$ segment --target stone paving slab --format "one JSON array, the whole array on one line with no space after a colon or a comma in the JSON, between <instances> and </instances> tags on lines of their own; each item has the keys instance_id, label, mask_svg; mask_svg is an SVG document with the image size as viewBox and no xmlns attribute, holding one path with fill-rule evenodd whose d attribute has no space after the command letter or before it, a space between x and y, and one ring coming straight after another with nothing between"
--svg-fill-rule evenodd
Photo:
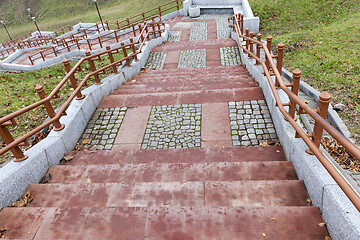
<instances>
[{"instance_id":1,"label":"stone paving slab","mask_svg":"<svg viewBox=\"0 0 360 240\"><path fill-rule=\"evenodd\" d=\"M175 105L154 106L152 108L142 144L141 149L168 149L201 147L201 104L181 104Z\"/></svg>"},{"instance_id":2,"label":"stone paving slab","mask_svg":"<svg viewBox=\"0 0 360 240\"><path fill-rule=\"evenodd\" d=\"M78 143L81 147L86 148L89 150L111 150L114 144L116 137L121 125L126 112L127 108L123 107L118 107L114 108L98 108L93 115L86 128L83 134Z\"/></svg>"},{"instance_id":3,"label":"stone paving slab","mask_svg":"<svg viewBox=\"0 0 360 240\"><path fill-rule=\"evenodd\" d=\"M203 103L202 114L203 116L201 133L202 141L202 147L206 148L207 147L231 147L232 143L230 131L230 127L229 114L228 110L227 103Z\"/></svg>"},{"instance_id":4,"label":"stone paving slab","mask_svg":"<svg viewBox=\"0 0 360 240\"><path fill-rule=\"evenodd\" d=\"M231 133L234 146L256 146L263 142L272 141L278 141L274 126L267 106L264 100L252 101L229 102L229 112L231 129Z\"/></svg>"}]
</instances>

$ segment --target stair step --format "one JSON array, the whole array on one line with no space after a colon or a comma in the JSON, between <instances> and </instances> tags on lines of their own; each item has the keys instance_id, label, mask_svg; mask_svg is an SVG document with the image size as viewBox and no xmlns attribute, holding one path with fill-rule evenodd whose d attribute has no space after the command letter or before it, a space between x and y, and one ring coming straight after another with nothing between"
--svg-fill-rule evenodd
<instances>
[{"instance_id":1,"label":"stair step","mask_svg":"<svg viewBox=\"0 0 360 240\"><path fill-rule=\"evenodd\" d=\"M208 90L227 89L231 89L243 87L256 87L259 85L255 82L241 83L211 84L206 84L198 83L200 84L193 83L187 85L175 84L163 84L159 83L147 84L138 84L136 83L132 84L124 85L115 90L111 92L111 95L130 94L158 93L159 92L176 92L195 91ZM160 85L162 87L156 87Z\"/></svg>"},{"instance_id":2,"label":"stair step","mask_svg":"<svg viewBox=\"0 0 360 240\"><path fill-rule=\"evenodd\" d=\"M100 166L96 165L78 166L52 166L48 172L52 177L51 183L86 183L89 179L94 183L109 183L124 182L128 183L141 182L178 182L201 181L228 181L251 180L296 180L297 177L291 162L285 161L279 161L275 162L238 162L228 163L224 162L206 163L161 163L140 164L104 165Z\"/></svg>"},{"instance_id":3,"label":"stair step","mask_svg":"<svg viewBox=\"0 0 360 240\"><path fill-rule=\"evenodd\" d=\"M9 239L105 239L144 239L144 235L148 239L197 239L201 240L216 239L264 239L264 233L267 239L300 239L323 240L328 236L326 228L317 225L323 221L318 208L312 207L197 207L125 208L111 208L107 207L99 208L92 207L70 208L37 208L8 208L3 210L0 216L0 226L6 227L5 237Z\"/></svg>"},{"instance_id":4,"label":"stair step","mask_svg":"<svg viewBox=\"0 0 360 240\"><path fill-rule=\"evenodd\" d=\"M126 84L136 82L151 83L155 83L159 82L172 84L173 82L184 83L200 82L203 83L212 83L217 82L219 85L219 82L223 83L232 82L230 83L243 82L255 82L254 78L252 76L246 75L231 75L225 76L222 74L210 74L207 76L196 74L192 75L187 75L185 76L181 75L177 76L171 75L154 76L148 75L140 76L136 76L130 81Z\"/></svg>"},{"instance_id":5,"label":"stair step","mask_svg":"<svg viewBox=\"0 0 360 240\"><path fill-rule=\"evenodd\" d=\"M206 149L202 148L182 149L154 149L142 150L100 151L76 151L68 153L74 157L71 161L61 163L64 165L91 165L114 164L123 164L130 163L137 164L144 163L148 164L153 163L200 163L223 162L225 161L229 163L234 162L253 162L276 161L287 161L283 148L279 146L272 146L268 147L247 147L225 148L214 148Z\"/></svg>"},{"instance_id":6,"label":"stair step","mask_svg":"<svg viewBox=\"0 0 360 240\"><path fill-rule=\"evenodd\" d=\"M27 206L32 207L134 207L147 206L145 207L162 206L271 206L306 206L307 202L307 193L303 182L298 180L275 180L271 181L234 181L230 182L224 181L191 182L151 182L129 183L99 183L77 184L38 184L30 185L27 190L35 196L34 200Z\"/></svg>"},{"instance_id":7,"label":"stair step","mask_svg":"<svg viewBox=\"0 0 360 240\"><path fill-rule=\"evenodd\" d=\"M217 49L225 47L237 47L237 43L232 39L228 38L230 39L213 39L194 41L187 41L173 42L160 45L152 49L153 52L177 51L191 50L196 49Z\"/></svg>"},{"instance_id":8,"label":"stair step","mask_svg":"<svg viewBox=\"0 0 360 240\"><path fill-rule=\"evenodd\" d=\"M104 96L98 108L128 107L148 106L165 105L179 104L202 103L227 102L234 101L264 100L264 99L261 87L249 87L247 88L228 89L210 90L204 90L192 91L178 92L150 93L138 94L116 95L112 95Z\"/></svg>"}]
</instances>

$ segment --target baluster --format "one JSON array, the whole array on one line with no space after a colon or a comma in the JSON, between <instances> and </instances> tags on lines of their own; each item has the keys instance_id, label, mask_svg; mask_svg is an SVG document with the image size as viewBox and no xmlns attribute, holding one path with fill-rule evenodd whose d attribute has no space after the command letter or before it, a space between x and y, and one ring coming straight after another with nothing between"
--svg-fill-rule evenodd
<instances>
[{"instance_id":1,"label":"baluster","mask_svg":"<svg viewBox=\"0 0 360 240\"><path fill-rule=\"evenodd\" d=\"M74 75L75 74L71 74L70 78L69 78L73 89L75 90L78 86L77 80ZM71 68L69 60L65 58L63 61L63 62L65 69L67 72L68 74L71 70ZM76 93L76 99L79 100L83 99L86 96L82 95L81 91L80 91Z\"/></svg>"},{"instance_id":2,"label":"baluster","mask_svg":"<svg viewBox=\"0 0 360 240\"><path fill-rule=\"evenodd\" d=\"M85 53L86 56L90 58L88 58L88 61L92 72L95 72L96 71L96 67L92 58L90 57L89 56L91 56L91 54L89 50L88 49ZM96 84L100 85L98 84L102 84L100 79L98 73L97 73L93 75L95 79L96 83Z\"/></svg>"}]
</instances>

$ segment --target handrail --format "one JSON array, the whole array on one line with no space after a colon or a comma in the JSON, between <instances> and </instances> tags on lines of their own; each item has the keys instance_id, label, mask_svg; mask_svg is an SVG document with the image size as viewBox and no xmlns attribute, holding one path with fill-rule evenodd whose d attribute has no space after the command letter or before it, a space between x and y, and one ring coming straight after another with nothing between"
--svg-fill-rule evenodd
<instances>
[{"instance_id":1,"label":"handrail","mask_svg":"<svg viewBox=\"0 0 360 240\"><path fill-rule=\"evenodd\" d=\"M75 87L73 92L57 113L52 116L49 121L45 122L39 126L15 140L13 138L10 143L6 143L6 146L0 149L0 155L1 155L8 151L19 147L17 146L35 134L51 124L57 122L64 113L66 109L69 105L80 92L81 95L81 89L91 76L95 76L107 69L117 65L122 62L134 58L136 61L136 56L141 53L143 47L146 39L150 38L152 35L156 37L157 32L160 36L165 29L164 23L158 22L153 23L145 23L145 24L140 34L140 36L146 35L142 38L138 38L135 42L111 49L95 54L87 56L78 61L75 65L52 91L49 95L37 102L23 108L0 119L0 130L2 131L7 125L6 123L9 121L13 122L15 118L35 108L50 102L59 91L74 75L84 61L88 61L100 56L122 49L130 48L142 42L140 48L135 52L121 59L101 68L91 72L85 76L83 80ZM27 158L21 153L15 161L21 161ZM152 31L154 25L158 26L158 30Z\"/></svg>"},{"instance_id":2,"label":"handrail","mask_svg":"<svg viewBox=\"0 0 360 240\"><path fill-rule=\"evenodd\" d=\"M243 34L243 28L244 24L243 19L243 15L236 14L228 20L233 20L233 26L239 41L239 46L262 66L265 75L267 79L276 102L278 108L288 122L292 125L298 136L302 138L312 152L318 159L344 192L357 209L360 211L360 197L356 191L353 188L343 177L325 156L313 140L314 136L313 134L307 134L297 123L293 116L285 109L283 104L277 91L280 89L286 93L292 102L300 106L299 107L302 111L310 115L315 121L318 124L324 129L348 151L358 160L360 160L360 149L344 136L321 116L318 111L314 110L309 106L293 92L288 87L283 81L280 73L276 65L270 52L271 51L265 43ZM264 62L259 56L259 54L255 54L246 48L249 42L258 46L257 50L263 48L267 62ZM269 64L276 78L277 86L273 81L267 63ZM242 44L242 39L248 43L244 47ZM245 30L248 34L248 29ZM327 94L323 94L324 97Z\"/></svg>"}]
</instances>

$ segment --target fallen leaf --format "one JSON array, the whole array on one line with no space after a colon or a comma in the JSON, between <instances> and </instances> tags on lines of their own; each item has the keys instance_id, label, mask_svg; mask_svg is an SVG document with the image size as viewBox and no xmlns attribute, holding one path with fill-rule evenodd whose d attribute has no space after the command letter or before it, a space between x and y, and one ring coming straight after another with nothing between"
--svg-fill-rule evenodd
<instances>
[{"instance_id":1,"label":"fallen leaf","mask_svg":"<svg viewBox=\"0 0 360 240\"><path fill-rule=\"evenodd\" d=\"M91 184L92 182L92 181L89 177L86 181L87 184Z\"/></svg>"},{"instance_id":2,"label":"fallen leaf","mask_svg":"<svg viewBox=\"0 0 360 240\"><path fill-rule=\"evenodd\" d=\"M50 182L52 178L51 174L48 174L46 175L41 179L39 183L42 184L46 184Z\"/></svg>"},{"instance_id":3,"label":"fallen leaf","mask_svg":"<svg viewBox=\"0 0 360 240\"><path fill-rule=\"evenodd\" d=\"M3 233L8 230L5 228L0 228L0 238L4 238L4 234Z\"/></svg>"},{"instance_id":4,"label":"fallen leaf","mask_svg":"<svg viewBox=\"0 0 360 240\"><path fill-rule=\"evenodd\" d=\"M307 100L303 101L307 104L309 104L309 101Z\"/></svg>"},{"instance_id":5,"label":"fallen leaf","mask_svg":"<svg viewBox=\"0 0 360 240\"><path fill-rule=\"evenodd\" d=\"M276 221L276 218L274 217L273 216L272 221Z\"/></svg>"},{"instance_id":6,"label":"fallen leaf","mask_svg":"<svg viewBox=\"0 0 360 240\"><path fill-rule=\"evenodd\" d=\"M261 234L264 236L262 237L266 237L266 234L265 233Z\"/></svg>"},{"instance_id":7,"label":"fallen leaf","mask_svg":"<svg viewBox=\"0 0 360 240\"><path fill-rule=\"evenodd\" d=\"M326 225L326 223L322 222L318 224L318 226L323 227L327 226Z\"/></svg>"},{"instance_id":8,"label":"fallen leaf","mask_svg":"<svg viewBox=\"0 0 360 240\"><path fill-rule=\"evenodd\" d=\"M91 139L87 138L83 140L82 144L87 144L90 140Z\"/></svg>"},{"instance_id":9,"label":"fallen leaf","mask_svg":"<svg viewBox=\"0 0 360 240\"><path fill-rule=\"evenodd\" d=\"M10 206L11 207L26 207L34 198L34 197L30 192L26 192L19 200Z\"/></svg>"},{"instance_id":10,"label":"fallen leaf","mask_svg":"<svg viewBox=\"0 0 360 240\"><path fill-rule=\"evenodd\" d=\"M32 114L30 115L33 120L35 121L39 119L38 117L34 116Z\"/></svg>"},{"instance_id":11,"label":"fallen leaf","mask_svg":"<svg viewBox=\"0 0 360 240\"><path fill-rule=\"evenodd\" d=\"M325 236L325 240L332 240L331 237L327 236Z\"/></svg>"},{"instance_id":12,"label":"fallen leaf","mask_svg":"<svg viewBox=\"0 0 360 240\"><path fill-rule=\"evenodd\" d=\"M73 160L74 157L70 155L65 155L63 158L63 160L68 161L66 162Z\"/></svg>"},{"instance_id":13,"label":"fallen leaf","mask_svg":"<svg viewBox=\"0 0 360 240\"><path fill-rule=\"evenodd\" d=\"M278 153L282 152L280 150L276 150L277 154Z\"/></svg>"},{"instance_id":14,"label":"fallen leaf","mask_svg":"<svg viewBox=\"0 0 360 240\"><path fill-rule=\"evenodd\" d=\"M123 162L121 161L123 160L119 160L119 163Z\"/></svg>"}]
</instances>

